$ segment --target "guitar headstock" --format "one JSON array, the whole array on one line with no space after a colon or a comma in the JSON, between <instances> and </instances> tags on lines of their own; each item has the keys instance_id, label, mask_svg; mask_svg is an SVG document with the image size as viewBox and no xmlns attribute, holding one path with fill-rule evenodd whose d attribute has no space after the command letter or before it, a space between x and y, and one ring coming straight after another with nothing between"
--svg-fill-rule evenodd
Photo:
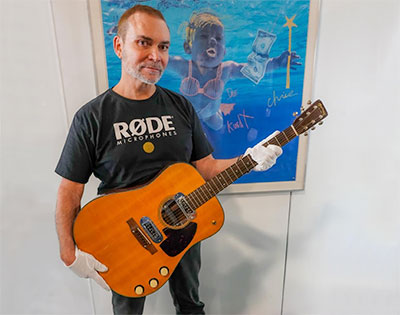
<instances>
[{"instance_id":1,"label":"guitar headstock","mask_svg":"<svg viewBox=\"0 0 400 315\"><path fill-rule=\"evenodd\" d=\"M317 100L307 107L294 121L292 125L298 134L304 133L310 129L315 129L315 124L322 124L322 120L328 115L327 111L323 104L321 100Z\"/></svg>"}]
</instances>

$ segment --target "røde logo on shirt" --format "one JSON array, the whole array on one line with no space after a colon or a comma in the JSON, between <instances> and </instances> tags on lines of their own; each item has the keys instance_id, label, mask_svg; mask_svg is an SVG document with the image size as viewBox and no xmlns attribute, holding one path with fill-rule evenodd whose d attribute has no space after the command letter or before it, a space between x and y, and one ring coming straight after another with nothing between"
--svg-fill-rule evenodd
<instances>
[{"instance_id":1,"label":"r\u00f8de logo on shirt","mask_svg":"<svg viewBox=\"0 0 400 315\"><path fill-rule=\"evenodd\" d=\"M138 119L134 119L128 123L126 122L118 122L113 124L114 129L115 137L117 141L117 145L123 144L129 142L142 141L152 139L157 139L162 137L166 137L173 136L177 135L174 125L173 120L173 116L167 115L159 117L150 117Z\"/></svg>"}]
</instances>

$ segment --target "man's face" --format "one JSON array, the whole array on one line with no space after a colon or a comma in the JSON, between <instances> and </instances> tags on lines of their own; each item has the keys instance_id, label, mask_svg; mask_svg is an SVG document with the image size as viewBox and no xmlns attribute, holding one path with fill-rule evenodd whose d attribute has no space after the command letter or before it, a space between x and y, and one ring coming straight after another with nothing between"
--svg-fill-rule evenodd
<instances>
[{"instance_id":1,"label":"man's face","mask_svg":"<svg viewBox=\"0 0 400 315\"><path fill-rule=\"evenodd\" d=\"M210 67L215 67L219 65L222 61L225 55L225 45L224 32L223 27L213 24L215 25L208 25L201 29L196 30L196 31L192 45L192 60L201 66Z\"/></svg>"},{"instance_id":2,"label":"man's face","mask_svg":"<svg viewBox=\"0 0 400 315\"><path fill-rule=\"evenodd\" d=\"M160 18L141 12L137 12L128 19L128 27L124 41L118 37L121 44L119 46L114 43L114 47L117 54L121 59L122 71L129 75L132 79L140 81L147 84L153 84L157 83L168 63L169 54L168 53L170 42L170 36L168 28L165 22Z\"/></svg>"}]
</instances>

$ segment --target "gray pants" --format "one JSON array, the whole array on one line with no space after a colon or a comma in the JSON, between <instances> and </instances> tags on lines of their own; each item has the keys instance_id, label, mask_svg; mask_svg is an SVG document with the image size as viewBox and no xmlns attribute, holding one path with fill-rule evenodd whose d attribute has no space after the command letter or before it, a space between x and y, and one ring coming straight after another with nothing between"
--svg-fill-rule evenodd
<instances>
[{"instance_id":1,"label":"gray pants","mask_svg":"<svg viewBox=\"0 0 400 315\"><path fill-rule=\"evenodd\" d=\"M198 276L201 264L200 251L200 242L186 252L174 271L169 280L169 288L176 310L176 314L205 314L204 310L204 303L199 300L198 290L199 284ZM133 298L122 296L115 292L112 292L112 298L113 310L115 315L130 314L143 314L144 305L145 301L145 297L139 298Z\"/></svg>"}]
</instances>

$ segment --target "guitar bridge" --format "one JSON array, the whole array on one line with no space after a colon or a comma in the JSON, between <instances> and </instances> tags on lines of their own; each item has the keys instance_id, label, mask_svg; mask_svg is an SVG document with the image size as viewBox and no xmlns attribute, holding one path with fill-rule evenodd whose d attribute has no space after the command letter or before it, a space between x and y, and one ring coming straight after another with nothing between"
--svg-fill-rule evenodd
<instances>
[{"instance_id":1,"label":"guitar bridge","mask_svg":"<svg viewBox=\"0 0 400 315\"><path fill-rule=\"evenodd\" d=\"M156 253L158 251L157 250L150 240L149 240L145 234L140 228L139 226L133 218L130 218L127 222L129 226L132 233L140 244L141 244L143 248L149 251L152 255Z\"/></svg>"}]
</instances>

